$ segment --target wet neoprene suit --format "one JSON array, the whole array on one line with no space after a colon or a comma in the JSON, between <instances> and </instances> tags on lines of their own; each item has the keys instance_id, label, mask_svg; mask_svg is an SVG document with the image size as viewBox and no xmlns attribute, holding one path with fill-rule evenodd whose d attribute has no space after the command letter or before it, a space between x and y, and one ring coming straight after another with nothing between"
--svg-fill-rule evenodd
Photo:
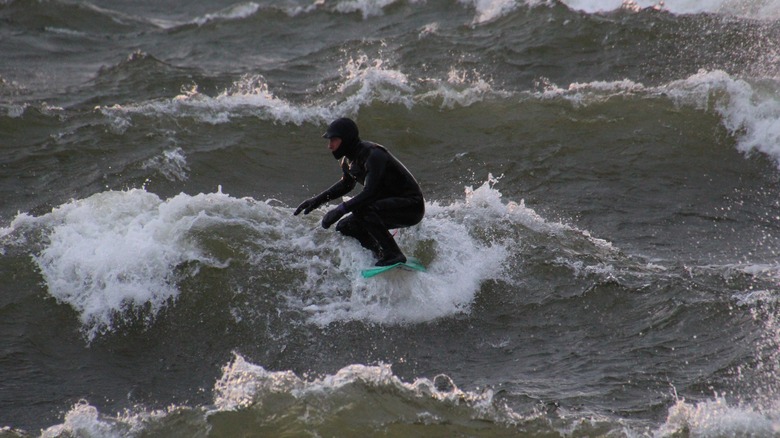
<instances>
[{"instance_id":1,"label":"wet neoprene suit","mask_svg":"<svg viewBox=\"0 0 780 438\"><path fill-rule=\"evenodd\" d=\"M362 246L373 251L380 259L379 264L406 260L388 230L415 225L421 221L424 215L424 199L419 185L408 169L384 147L375 143L360 140L357 127L352 120L343 118L332 122L323 138L339 137L343 141L333 154L340 162L343 174L339 181L321 194L302 203L295 211L296 215L303 211L305 215L325 202L337 199L353 190L358 182L365 187L360 193L327 213L322 222L323 227L328 228L347 213L353 213L338 222L336 229L343 234L356 238Z\"/></svg>"},{"instance_id":2,"label":"wet neoprene suit","mask_svg":"<svg viewBox=\"0 0 780 438\"><path fill-rule=\"evenodd\" d=\"M419 185L404 165L382 146L371 142L361 141L351 154L340 159L343 175L339 182L326 191L326 201L338 198L351 191L357 183L363 184L364 188L358 195L343 203L345 210L359 216L374 213L378 214L385 229L407 227L419 223L424 215L424 199Z\"/></svg>"}]
</instances>

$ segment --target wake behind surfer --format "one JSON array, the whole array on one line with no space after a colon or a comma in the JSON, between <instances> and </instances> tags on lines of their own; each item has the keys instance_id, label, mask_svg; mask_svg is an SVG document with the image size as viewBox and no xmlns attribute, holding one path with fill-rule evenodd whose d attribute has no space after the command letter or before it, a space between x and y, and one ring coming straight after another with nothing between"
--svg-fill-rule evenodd
<instances>
[{"instance_id":1,"label":"wake behind surfer","mask_svg":"<svg viewBox=\"0 0 780 438\"><path fill-rule=\"evenodd\" d=\"M407 168L384 147L376 143L360 140L357 124L349 118L339 118L331 123L322 137L328 139L328 148L340 163L343 174L340 180L319 195L304 201L294 210L294 215L307 214L321 205L349 193L359 182L364 187L359 194L326 213L322 220L322 226L326 229L338 221L335 229L343 234L357 239L363 247L372 251L378 259L375 266L386 266L406 262L406 257L398 246L389 230L417 225L424 217L424 199L419 185Z\"/></svg>"}]
</instances>

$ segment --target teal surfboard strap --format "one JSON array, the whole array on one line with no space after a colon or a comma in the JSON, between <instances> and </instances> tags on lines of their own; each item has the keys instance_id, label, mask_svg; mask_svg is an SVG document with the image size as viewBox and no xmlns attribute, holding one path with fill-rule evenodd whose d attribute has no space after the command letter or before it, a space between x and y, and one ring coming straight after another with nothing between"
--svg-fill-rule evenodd
<instances>
[{"instance_id":1,"label":"teal surfboard strap","mask_svg":"<svg viewBox=\"0 0 780 438\"><path fill-rule=\"evenodd\" d=\"M417 259L409 257L405 263L397 263L393 265L369 268L361 271L362 278L370 278L377 275L390 270L397 268L408 270L414 270L422 272L426 272L426 269Z\"/></svg>"}]
</instances>

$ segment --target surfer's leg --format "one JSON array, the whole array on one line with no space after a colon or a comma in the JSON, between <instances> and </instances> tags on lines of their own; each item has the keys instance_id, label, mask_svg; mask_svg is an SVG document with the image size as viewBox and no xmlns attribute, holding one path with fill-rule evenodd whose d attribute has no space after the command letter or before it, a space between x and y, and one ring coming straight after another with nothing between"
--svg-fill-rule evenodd
<instances>
[{"instance_id":1,"label":"surfer's leg","mask_svg":"<svg viewBox=\"0 0 780 438\"><path fill-rule=\"evenodd\" d=\"M375 213L379 217L382 224L388 229L394 229L412 226L417 224L422 220L425 211L423 199L396 197L394 198L387 198L379 200L370 206L370 210Z\"/></svg>"},{"instance_id":2,"label":"surfer's leg","mask_svg":"<svg viewBox=\"0 0 780 438\"><path fill-rule=\"evenodd\" d=\"M382 257L376 262L376 266L389 266L398 263L405 263L407 260L406 256L403 254L389 230L383 227L379 227L371 230L371 234L374 236L381 247Z\"/></svg>"},{"instance_id":3,"label":"surfer's leg","mask_svg":"<svg viewBox=\"0 0 780 438\"><path fill-rule=\"evenodd\" d=\"M424 213L424 204L421 199L399 198L384 198L364 208L356 210L337 224L336 229L344 234L358 239L362 246L374 252L378 259L376 266L386 266L406 262L407 258L398 246L389 229L412 226L420 222Z\"/></svg>"},{"instance_id":4,"label":"surfer's leg","mask_svg":"<svg viewBox=\"0 0 780 438\"><path fill-rule=\"evenodd\" d=\"M399 263L404 263L407 259L397 244L389 230L387 225L376 209L372 206L357 213L362 226L376 241L381 249L381 255L375 266L387 266Z\"/></svg>"},{"instance_id":5,"label":"surfer's leg","mask_svg":"<svg viewBox=\"0 0 780 438\"><path fill-rule=\"evenodd\" d=\"M369 232L365 223L356 214L351 214L338 222L335 229L344 235L356 238L363 247L373 252L377 258L381 258L381 246L375 237Z\"/></svg>"}]
</instances>

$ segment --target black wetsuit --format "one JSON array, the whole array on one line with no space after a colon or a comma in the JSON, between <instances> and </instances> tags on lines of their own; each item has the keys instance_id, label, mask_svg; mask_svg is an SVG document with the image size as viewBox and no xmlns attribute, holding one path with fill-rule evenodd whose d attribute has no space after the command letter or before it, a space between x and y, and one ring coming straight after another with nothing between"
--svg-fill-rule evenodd
<instances>
[{"instance_id":1,"label":"black wetsuit","mask_svg":"<svg viewBox=\"0 0 780 438\"><path fill-rule=\"evenodd\" d=\"M340 233L356 238L364 247L373 251L379 259L378 265L391 264L406 259L388 230L415 225L421 221L424 215L424 199L419 185L408 169L384 147L375 143L360 140L357 125L350 119L343 118L332 122L323 138L341 137L341 144L333 153L334 157L340 160L343 175L337 183L316 197L304 201L295 211L295 216L302 211L306 214L326 202L337 199L353 190L358 182L365 187L360 193L327 213L323 219L323 227L327 228L347 213L352 213L337 222L336 228Z\"/></svg>"},{"instance_id":2,"label":"black wetsuit","mask_svg":"<svg viewBox=\"0 0 780 438\"><path fill-rule=\"evenodd\" d=\"M354 158L342 157L341 164L343 175L340 182L345 194L352 190L358 182L364 186L363 190L357 195L343 204L347 212L354 213L338 223L337 230L345 234L351 234L347 230L353 226L350 221L367 222L388 229L412 226L420 222L424 214L424 199L418 183L404 165L382 146L372 142L359 142Z\"/></svg>"}]
</instances>

